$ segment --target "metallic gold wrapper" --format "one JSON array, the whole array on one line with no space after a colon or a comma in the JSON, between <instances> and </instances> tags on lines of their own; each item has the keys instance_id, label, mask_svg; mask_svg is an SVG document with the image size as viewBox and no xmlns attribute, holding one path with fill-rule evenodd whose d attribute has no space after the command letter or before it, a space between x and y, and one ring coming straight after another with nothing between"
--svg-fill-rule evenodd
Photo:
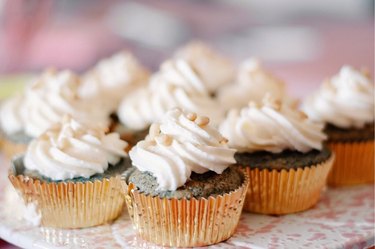
<instances>
[{"instance_id":1,"label":"metallic gold wrapper","mask_svg":"<svg viewBox=\"0 0 375 249\"><path fill-rule=\"evenodd\" d=\"M319 199L321 191L325 187L328 174L332 166L335 157L333 153L329 160L317 165L309 166L286 170L251 169L250 167L244 167L244 170L249 173L250 182L246 196L244 207L244 211L266 214L286 214L293 213L305 210L316 204Z\"/></svg>"},{"instance_id":2,"label":"metallic gold wrapper","mask_svg":"<svg viewBox=\"0 0 375 249\"><path fill-rule=\"evenodd\" d=\"M28 144L24 143L15 143L5 138L0 138L1 139L0 144L1 142L1 149L4 154L9 160L13 158L14 156L25 153L27 148Z\"/></svg>"},{"instance_id":3,"label":"metallic gold wrapper","mask_svg":"<svg viewBox=\"0 0 375 249\"><path fill-rule=\"evenodd\" d=\"M137 231L142 238L153 243L164 246L181 247L188 247L203 246L215 244L230 238L234 232L238 223L242 210L248 183L248 177L245 172L244 183L236 190L219 196L199 199L193 198L189 200L185 199L167 198L153 197L137 191L133 183L127 184L123 180L123 185L125 192L125 198L129 214Z\"/></svg>"},{"instance_id":4,"label":"metallic gold wrapper","mask_svg":"<svg viewBox=\"0 0 375 249\"><path fill-rule=\"evenodd\" d=\"M336 155L336 159L333 165L333 167L328 177L328 185L333 186L344 186L374 183L374 140L363 142L332 142L327 144L333 152L334 151Z\"/></svg>"},{"instance_id":5,"label":"metallic gold wrapper","mask_svg":"<svg viewBox=\"0 0 375 249\"><path fill-rule=\"evenodd\" d=\"M21 193L26 203L36 203L41 214L41 226L60 228L80 228L94 226L109 222L118 217L123 210L124 200L121 187L121 181L120 176L111 177L100 180L81 182L48 182L32 178L22 175L16 175L14 170L10 170L9 178L14 187Z\"/></svg>"}]
</instances>

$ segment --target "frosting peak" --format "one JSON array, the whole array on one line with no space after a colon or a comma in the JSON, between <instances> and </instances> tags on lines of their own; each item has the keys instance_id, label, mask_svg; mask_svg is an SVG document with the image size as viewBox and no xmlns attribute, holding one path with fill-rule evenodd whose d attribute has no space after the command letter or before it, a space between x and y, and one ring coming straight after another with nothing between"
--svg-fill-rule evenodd
<instances>
[{"instance_id":1,"label":"frosting peak","mask_svg":"<svg viewBox=\"0 0 375 249\"><path fill-rule=\"evenodd\" d=\"M26 169L31 170L35 170L40 174L53 180L63 180L81 177L87 178L98 173L102 173L108 168L109 164L114 165L119 162L121 157L125 157L127 155L124 150L128 144L124 141L119 139L119 135L115 133L105 134L104 129L97 127L91 127L75 120L66 115L61 123L57 123L36 139L32 141L28 147L24 161Z\"/></svg>"},{"instance_id":2,"label":"frosting peak","mask_svg":"<svg viewBox=\"0 0 375 249\"><path fill-rule=\"evenodd\" d=\"M214 124L218 124L221 120L224 114L216 100L210 96L200 78L186 61L180 60L174 60L168 61L162 64L160 71L153 76L148 87L142 89L130 96L124 99L118 110L118 115L122 123L131 129L140 130L147 128L151 123L159 121L170 108L179 107L192 112L196 112L202 115L211 115Z\"/></svg>"},{"instance_id":3,"label":"frosting peak","mask_svg":"<svg viewBox=\"0 0 375 249\"><path fill-rule=\"evenodd\" d=\"M333 124L338 127L345 128L355 127L360 128L366 124L374 121L374 86L372 80L364 73L357 70L349 66L343 66L338 74L334 76L330 79L325 81L317 92L306 98L302 108L309 116L312 119L316 121Z\"/></svg>"},{"instance_id":4,"label":"frosting peak","mask_svg":"<svg viewBox=\"0 0 375 249\"><path fill-rule=\"evenodd\" d=\"M308 119L304 113L281 101L276 101L268 95L263 99L262 105L256 102L251 102L248 107L241 109L234 109L229 112L227 117L220 127L220 132L229 139L229 146L237 149L242 152L269 151L269 152L278 153L284 150L296 150L304 153L314 149L321 150L323 140L327 138L322 131L323 125L315 123Z\"/></svg>"},{"instance_id":5,"label":"frosting peak","mask_svg":"<svg viewBox=\"0 0 375 249\"><path fill-rule=\"evenodd\" d=\"M182 88L188 92L193 93L208 94L206 86L198 75L194 69L192 65L190 65L187 61L180 59L175 60L169 60L163 63L161 66L159 74L161 75L161 79L164 83L174 85ZM151 86L154 90L158 90L157 89L161 83L159 77L155 77L150 82Z\"/></svg>"},{"instance_id":6,"label":"frosting peak","mask_svg":"<svg viewBox=\"0 0 375 249\"><path fill-rule=\"evenodd\" d=\"M29 137L36 137L40 135L54 123L59 122L62 117L66 114L87 121L97 122L102 124L106 124L108 120L107 114L97 108L92 108L91 103L92 102L84 101L78 97L78 89L80 84L80 80L78 76L69 71L64 71L58 72L50 70L42 74L40 78L38 79L25 90L25 102L23 107L26 113L25 132Z\"/></svg>"},{"instance_id":7,"label":"frosting peak","mask_svg":"<svg viewBox=\"0 0 375 249\"><path fill-rule=\"evenodd\" d=\"M79 90L79 95L83 98L92 98L98 101L102 101L104 106L108 109L108 112L112 112L117 108L120 101L123 97L138 88L145 85L149 77L149 73L147 69L143 67L135 57L130 53L126 51L122 51L108 58L102 60L90 71L85 74L82 79L82 83Z\"/></svg>"},{"instance_id":8,"label":"frosting peak","mask_svg":"<svg viewBox=\"0 0 375 249\"><path fill-rule=\"evenodd\" d=\"M228 83L232 81L234 77L234 67L232 63L228 59L217 53L205 44L201 42L196 41L189 43L180 49L175 53L175 58L187 60L186 61L191 64L203 80L207 84L207 88L211 93L217 91L218 87L224 84Z\"/></svg>"},{"instance_id":9,"label":"frosting peak","mask_svg":"<svg viewBox=\"0 0 375 249\"><path fill-rule=\"evenodd\" d=\"M264 70L260 62L256 58L251 58L244 61L238 68L236 83L228 85L220 89L218 93L218 99L228 110L232 108L240 108L246 105L250 101L254 101L260 103L262 102L262 98L267 94L271 94L274 98L281 99L286 98L286 91L284 82L268 72Z\"/></svg>"},{"instance_id":10,"label":"frosting peak","mask_svg":"<svg viewBox=\"0 0 375 249\"><path fill-rule=\"evenodd\" d=\"M175 190L186 183L193 171L200 174L204 173L210 170L220 174L230 165L235 163L234 156L235 150L228 148L226 139L215 129L209 123L209 118L203 116L199 116L195 113L185 113L181 109L175 109L169 110L160 124L155 123L150 128L150 132L144 141L140 141L129 153L135 167L142 171L149 171L156 177L159 184L159 190Z\"/></svg>"}]
</instances>

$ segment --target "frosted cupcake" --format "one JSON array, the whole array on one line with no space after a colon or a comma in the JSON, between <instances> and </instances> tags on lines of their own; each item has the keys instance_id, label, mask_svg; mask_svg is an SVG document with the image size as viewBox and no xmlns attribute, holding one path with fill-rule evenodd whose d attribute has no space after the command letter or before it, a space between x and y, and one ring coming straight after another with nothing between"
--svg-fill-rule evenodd
<instances>
[{"instance_id":1,"label":"frosted cupcake","mask_svg":"<svg viewBox=\"0 0 375 249\"><path fill-rule=\"evenodd\" d=\"M229 166L235 162L234 157L235 150L229 148L226 144L227 140L220 135L217 130L210 125L208 118L194 113L185 113L178 109L174 109L168 112L160 124L154 123L146 140L140 141L129 153L134 166L124 174L124 187L128 211L140 236L149 241L163 246L186 247L203 246L218 243L229 238L234 232L240 216L248 183L247 176L237 169Z\"/></svg>"},{"instance_id":2,"label":"frosted cupcake","mask_svg":"<svg viewBox=\"0 0 375 249\"><path fill-rule=\"evenodd\" d=\"M367 183L374 183L374 84L368 75L349 66L344 66L337 75L325 81L319 90L306 99L303 106L303 110L308 114L310 118L316 121L325 123L325 131L328 136L328 146L336 153L336 160L328 179L328 183L333 186L338 186L362 184Z\"/></svg>"},{"instance_id":3,"label":"frosted cupcake","mask_svg":"<svg viewBox=\"0 0 375 249\"><path fill-rule=\"evenodd\" d=\"M215 94L219 87L225 84L232 82L234 78L234 71L235 73L234 64L228 59L218 53L203 43L198 41L194 41L187 44L178 50L175 54L175 58L184 60L188 62L193 68L196 73L207 85L207 89L210 94Z\"/></svg>"},{"instance_id":4,"label":"frosted cupcake","mask_svg":"<svg viewBox=\"0 0 375 249\"><path fill-rule=\"evenodd\" d=\"M135 90L147 84L149 76L149 71L143 66L140 63L132 54L126 51L122 51L98 62L96 66L82 76L82 82L79 91L79 96L85 99L96 100L97 103L100 103L101 108L107 109L109 114L116 112L116 110L122 98L123 98L130 94Z\"/></svg>"},{"instance_id":5,"label":"frosted cupcake","mask_svg":"<svg viewBox=\"0 0 375 249\"><path fill-rule=\"evenodd\" d=\"M244 168L249 175L250 182L244 207L245 211L268 214L287 214L305 210L317 203L321 192L325 185L334 157L330 150L323 146L323 141L326 137L322 130L324 126L314 123L308 119L305 114L282 102L273 100L266 96L261 105L252 102L247 108L231 110L220 127L220 132L229 139L229 146L238 150L235 156L238 165Z\"/></svg>"},{"instance_id":6,"label":"frosted cupcake","mask_svg":"<svg viewBox=\"0 0 375 249\"><path fill-rule=\"evenodd\" d=\"M0 110L0 124L4 139L3 149L10 158L14 155L25 151L28 143L34 138L40 135L53 124L60 121L64 114L68 114L74 117L88 122L99 123L103 125L108 125L109 121L109 116L100 109L95 107L93 102L84 101L77 96L77 92L80 82L79 77L68 71L57 72L53 70L47 70L36 80L28 86L21 95L18 95L5 101Z\"/></svg>"},{"instance_id":7,"label":"frosted cupcake","mask_svg":"<svg viewBox=\"0 0 375 249\"><path fill-rule=\"evenodd\" d=\"M29 144L25 155L13 159L9 178L16 190L20 192L26 204L34 204L41 215L41 226L64 228L78 228L94 226L109 222L118 217L122 210L124 202L121 192L120 174L126 169L127 165L121 158L127 158L125 150L127 143L119 139L119 135L114 133L106 134L102 128L95 126L89 126L65 116L62 122L54 125L40 136Z\"/></svg>"},{"instance_id":8,"label":"frosted cupcake","mask_svg":"<svg viewBox=\"0 0 375 249\"><path fill-rule=\"evenodd\" d=\"M283 99L288 100L291 104L292 100L286 95L286 88L284 82L264 69L259 61L254 58L250 58L241 63L238 69L237 76L235 82L227 85L220 88L217 95L219 101L223 107L227 110L234 108L240 108L246 106L251 101L258 103L261 103L263 98L267 93L278 99Z\"/></svg>"},{"instance_id":9,"label":"frosted cupcake","mask_svg":"<svg viewBox=\"0 0 375 249\"><path fill-rule=\"evenodd\" d=\"M219 103L208 94L207 86L199 76L195 73L190 64L183 60L174 60L163 63L159 72L152 77L148 87L140 90L127 98L124 99L119 108L118 112L119 120L124 125L116 128L128 141L136 141L144 138L150 125L154 122L159 122L168 110L175 107L179 107L191 112L195 112L201 115L211 115L213 124L218 124L224 116L223 110L219 107Z\"/></svg>"}]
</instances>

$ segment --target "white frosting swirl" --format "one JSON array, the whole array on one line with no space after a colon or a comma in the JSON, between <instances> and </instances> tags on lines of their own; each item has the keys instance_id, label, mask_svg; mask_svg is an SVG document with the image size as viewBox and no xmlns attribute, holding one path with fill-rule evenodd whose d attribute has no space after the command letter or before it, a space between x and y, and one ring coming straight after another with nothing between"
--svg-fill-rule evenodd
<instances>
[{"instance_id":1,"label":"white frosting swirl","mask_svg":"<svg viewBox=\"0 0 375 249\"><path fill-rule=\"evenodd\" d=\"M124 141L120 139L118 133L105 134L104 130L99 127L91 127L65 116L62 122L54 125L39 137L31 142L28 147L24 160L25 169L34 170L43 176L51 178L53 180L61 180L72 179L78 177L88 178L93 175L98 173L102 173L108 168L109 164L114 165L118 163L122 157L127 156L124 149L129 145Z\"/></svg>"},{"instance_id":2,"label":"white frosting swirl","mask_svg":"<svg viewBox=\"0 0 375 249\"><path fill-rule=\"evenodd\" d=\"M263 98L267 93L278 99L286 98L286 91L284 82L263 69L259 61L254 58L251 58L244 61L240 66L238 70L236 82L220 88L217 95L222 106L228 110L234 108L240 108L246 106L251 100L257 103L261 103Z\"/></svg>"},{"instance_id":3,"label":"white frosting swirl","mask_svg":"<svg viewBox=\"0 0 375 249\"><path fill-rule=\"evenodd\" d=\"M187 61L179 59L174 60L167 60L161 65L159 73L151 79L150 84L151 89L158 90L160 84L169 84L183 89L187 92L192 93L206 94L208 93L206 84L202 80L194 70L193 68Z\"/></svg>"},{"instance_id":4,"label":"white frosting swirl","mask_svg":"<svg viewBox=\"0 0 375 249\"><path fill-rule=\"evenodd\" d=\"M372 80L362 73L349 66L343 66L339 73L339 74L324 82L320 89L315 93L308 97L305 101L302 108L309 116L313 120L332 124L338 127L345 128L355 127L360 128L366 124L374 121L374 84Z\"/></svg>"},{"instance_id":5,"label":"white frosting swirl","mask_svg":"<svg viewBox=\"0 0 375 249\"><path fill-rule=\"evenodd\" d=\"M249 104L249 106L242 109L234 109L229 112L227 117L220 127L220 132L229 139L229 146L233 147L242 152L268 151L274 153L278 153L288 149L299 151L304 153L314 149L322 150L322 141L327 138L322 131L324 125L310 121L305 114L284 103L271 100L268 94L260 106L253 102Z\"/></svg>"},{"instance_id":6,"label":"white frosting swirl","mask_svg":"<svg viewBox=\"0 0 375 249\"><path fill-rule=\"evenodd\" d=\"M206 84L208 90L212 93L217 91L218 87L224 84L228 83L232 81L234 77L234 66L231 61L219 54L214 51L203 43L201 42L190 42L175 53L175 58L181 59L185 60L191 64L198 74Z\"/></svg>"},{"instance_id":7,"label":"white frosting swirl","mask_svg":"<svg viewBox=\"0 0 375 249\"><path fill-rule=\"evenodd\" d=\"M122 51L108 58L102 60L90 71L83 75L81 85L79 89L79 96L84 98L95 99L101 102L101 106L105 105L109 112L113 111L117 108L121 98L127 95L136 89L145 85L149 77L149 73L147 69L145 69L133 55L126 51Z\"/></svg>"},{"instance_id":8,"label":"white frosting swirl","mask_svg":"<svg viewBox=\"0 0 375 249\"><path fill-rule=\"evenodd\" d=\"M192 112L196 112L201 115L210 116L214 124L218 124L222 119L224 114L217 101L210 96L206 90L200 79L189 66L187 63L181 60L169 61L163 64L161 71L152 77L149 87L142 89L130 96L124 99L119 108L118 115L122 123L129 128L136 130L141 130L147 128L151 123L159 121L169 109L179 107Z\"/></svg>"},{"instance_id":9,"label":"white frosting swirl","mask_svg":"<svg viewBox=\"0 0 375 249\"><path fill-rule=\"evenodd\" d=\"M22 132L25 122L25 115L23 107L24 103L24 95L20 94L6 100L2 103L0 110L0 123L1 129L5 134L10 135L14 134L18 132Z\"/></svg>"},{"instance_id":10,"label":"white frosting swirl","mask_svg":"<svg viewBox=\"0 0 375 249\"><path fill-rule=\"evenodd\" d=\"M226 139L220 135L218 131L208 124L210 119L191 113L187 114L178 109L174 109L167 112L161 124L153 124L150 129L150 133L146 140L139 142L129 153L134 166L141 171L147 171L152 173L156 178L159 185L157 190L175 190L179 187L184 185L189 178L192 172L201 174L210 170L220 174L230 165L235 163L234 154L236 150L228 148Z\"/></svg>"},{"instance_id":11,"label":"white frosting swirl","mask_svg":"<svg viewBox=\"0 0 375 249\"><path fill-rule=\"evenodd\" d=\"M25 121L25 133L31 137L36 137L43 133L52 124L60 121L64 114L68 114L76 118L78 118L87 122L96 122L104 125L108 123L107 113L99 108L95 108L94 103L86 101L84 101L77 96L77 90L80 82L79 81L79 77L68 71L64 71L57 73L53 71L47 71L25 91L25 97L26 97L24 106L26 114Z\"/></svg>"}]
</instances>

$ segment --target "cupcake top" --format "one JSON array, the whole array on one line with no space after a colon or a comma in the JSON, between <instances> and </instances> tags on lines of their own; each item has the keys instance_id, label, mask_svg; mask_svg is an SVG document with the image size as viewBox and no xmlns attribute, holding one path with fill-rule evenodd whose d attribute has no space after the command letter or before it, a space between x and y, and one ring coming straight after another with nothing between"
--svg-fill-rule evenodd
<instances>
[{"instance_id":1,"label":"cupcake top","mask_svg":"<svg viewBox=\"0 0 375 249\"><path fill-rule=\"evenodd\" d=\"M230 149L227 145L227 140L214 128L209 123L209 118L192 113L185 113L180 109L176 108L167 112L160 124L154 123L150 128L150 132L146 139L139 142L136 146L132 148L129 154L134 166L141 171L146 171L152 173L156 178L159 185L157 190L175 190L186 183L192 172L201 174L209 171L213 171L220 174L230 165L235 163L234 157L235 149Z\"/></svg>"},{"instance_id":2,"label":"cupcake top","mask_svg":"<svg viewBox=\"0 0 375 249\"><path fill-rule=\"evenodd\" d=\"M334 76L330 79L325 81L319 90L307 98L304 103L302 108L308 115L313 120L331 124L340 128L360 128L364 127L366 123L370 123L374 122L374 85L372 80L367 75L349 66L343 66L338 74Z\"/></svg>"},{"instance_id":3,"label":"cupcake top","mask_svg":"<svg viewBox=\"0 0 375 249\"><path fill-rule=\"evenodd\" d=\"M180 60L166 61L161 67L160 71L152 77L149 87L140 90L123 100L118 110L118 115L122 123L129 128L136 130L142 130L147 128L151 123L160 121L167 111L175 107L179 107L191 112L195 112L202 115L211 115L214 124L218 124L222 119L224 115L223 110L219 107L219 103L213 98L208 93L205 85L202 81L189 65L186 61Z\"/></svg>"},{"instance_id":4,"label":"cupcake top","mask_svg":"<svg viewBox=\"0 0 375 249\"><path fill-rule=\"evenodd\" d=\"M69 71L54 72L50 70L45 73L25 90L25 101L22 107L25 109L24 132L31 137L36 137L41 134L53 124L60 121L64 114L68 114L76 118L79 118L88 122L92 122L99 123L104 125L108 123L108 116L99 108L94 108L93 103L92 102L84 101L77 96L77 92L80 82L79 77Z\"/></svg>"},{"instance_id":5,"label":"cupcake top","mask_svg":"<svg viewBox=\"0 0 375 249\"><path fill-rule=\"evenodd\" d=\"M82 79L82 83L79 89L79 95L84 98L97 98L98 101L102 101L112 111L116 109L122 97L133 91L135 89L145 84L149 77L149 73L147 69L143 67L135 57L130 53L126 51L122 51L108 58L102 60L90 71L85 74Z\"/></svg>"},{"instance_id":6,"label":"cupcake top","mask_svg":"<svg viewBox=\"0 0 375 249\"><path fill-rule=\"evenodd\" d=\"M4 101L5 102L1 105L0 112L0 125L1 129L5 134L10 135L18 133L23 131L23 129L25 121L25 111L22 107L24 104L24 95L22 94L18 94Z\"/></svg>"},{"instance_id":7,"label":"cupcake top","mask_svg":"<svg viewBox=\"0 0 375 249\"><path fill-rule=\"evenodd\" d=\"M262 104L251 102L248 107L241 109L234 109L229 112L226 118L219 128L220 132L229 139L229 146L235 148L241 152L247 152L266 151L274 153L279 153L285 150L299 151L305 153L313 149L322 150L322 143L326 138L322 130L324 125L313 122L307 118L305 114L294 107L285 103L271 98L268 94L263 100Z\"/></svg>"},{"instance_id":8,"label":"cupcake top","mask_svg":"<svg viewBox=\"0 0 375 249\"><path fill-rule=\"evenodd\" d=\"M228 110L234 108L240 108L246 106L251 100L257 103L261 103L263 98L267 93L272 95L274 98L279 99L285 98L286 94L286 91L284 82L265 70L257 59L251 58L242 62L238 69L236 82L220 88L218 94L218 98L221 104Z\"/></svg>"},{"instance_id":9,"label":"cupcake top","mask_svg":"<svg viewBox=\"0 0 375 249\"><path fill-rule=\"evenodd\" d=\"M207 85L207 89L212 93L214 92L222 85L232 81L234 77L234 67L231 61L219 54L214 51L203 43L195 41L189 43L180 49L175 53L175 58L183 59L189 62L197 73L203 80Z\"/></svg>"},{"instance_id":10,"label":"cupcake top","mask_svg":"<svg viewBox=\"0 0 375 249\"><path fill-rule=\"evenodd\" d=\"M127 156L125 149L128 144L124 141L120 139L118 133L105 134L105 129L98 126L90 126L75 120L66 115L61 122L54 125L40 136L29 144L24 160L24 165L27 170L36 171L41 175L49 178L53 180L65 180L79 177L88 178L93 175L102 173L107 170L108 166L117 164L121 158Z\"/></svg>"},{"instance_id":11,"label":"cupcake top","mask_svg":"<svg viewBox=\"0 0 375 249\"><path fill-rule=\"evenodd\" d=\"M179 59L174 60L168 60L163 63L162 64L158 73L154 76L150 82L150 86L154 91L158 90L160 84L169 84L183 89L187 92L191 93L208 94L208 86L204 81L197 73L189 62L185 60Z\"/></svg>"}]
</instances>

